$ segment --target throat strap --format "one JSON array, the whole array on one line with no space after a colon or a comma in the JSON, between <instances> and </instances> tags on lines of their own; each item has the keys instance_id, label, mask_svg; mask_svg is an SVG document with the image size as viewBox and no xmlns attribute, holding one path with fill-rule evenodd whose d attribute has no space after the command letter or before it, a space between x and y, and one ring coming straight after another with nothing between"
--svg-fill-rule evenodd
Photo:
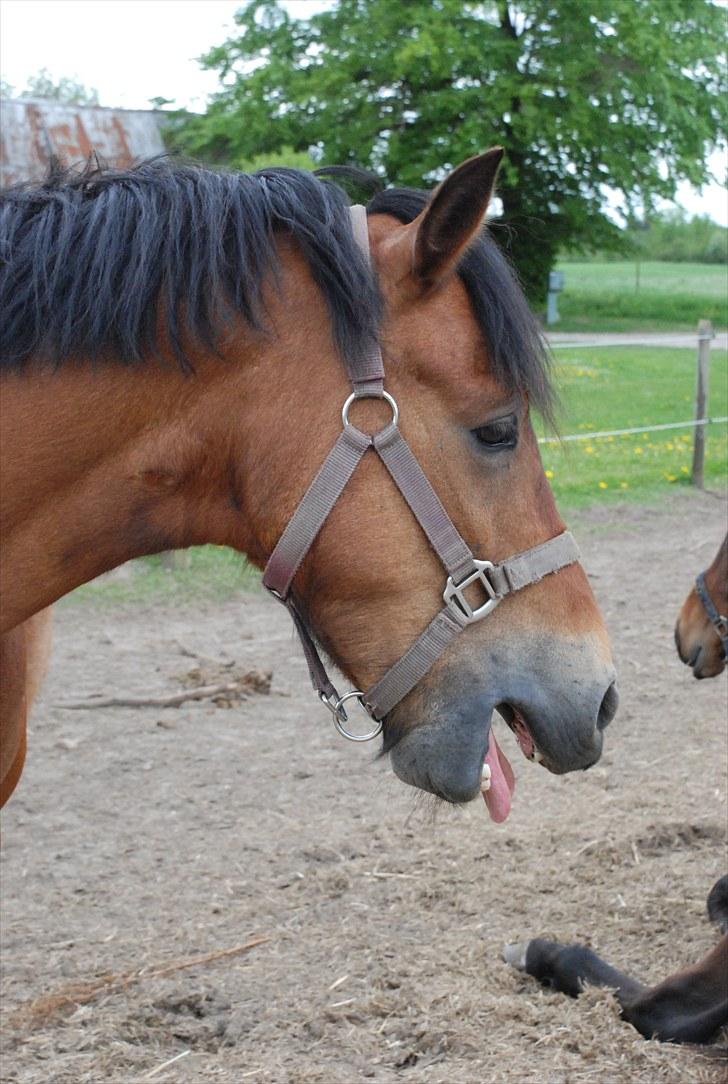
<instances>
[{"instance_id":1,"label":"throat strap","mask_svg":"<svg viewBox=\"0 0 728 1084\"><path fill-rule=\"evenodd\" d=\"M264 570L263 583L289 610L300 638L315 691L332 712L337 729L345 736L361 742L379 734L384 717L412 690L452 642L468 626L485 618L507 594L521 589L578 560L580 555L571 534L567 532L496 564L477 559L453 523L398 427L399 408L383 387L384 367L379 347L348 361L347 370L354 389L342 412L344 428L306 492L280 538ZM355 690L340 697L328 676L311 633L291 593L294 577L359 463L369 450L379 456L447 572L443 595L444 606L404 654L368 691ZM393 420L375 435L364 434L347 420L351 400L364 397L384 398L392 407ZM368 735L358 735L346 729L347 716L344 703L355 697L378 724ZM370 259L365 208L351 207L352 229L363 253Z\"/></svg>"}]
</instances>

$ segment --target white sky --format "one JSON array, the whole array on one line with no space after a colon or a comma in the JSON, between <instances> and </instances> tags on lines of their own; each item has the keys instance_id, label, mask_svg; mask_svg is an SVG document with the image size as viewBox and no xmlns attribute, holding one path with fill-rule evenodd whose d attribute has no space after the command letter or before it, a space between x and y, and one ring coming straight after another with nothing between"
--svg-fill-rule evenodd
<instances>
[{"instance_id":1,"label":"white sky","mask_svg":"<svg viewBox=\"0 0 728 1084\"><path fill-rule=\"evenodd\" d=\"M210 47L222 43L233 28L233 14L242 4L233 0L0 0L0 75L19 92L40 68L47 68L54 77L69 76L98 91L102 105L130 108L149 108L149 100L157 95L174 99L177 105L202 111L207 95L217 90L217 74L202 71L195 60ZM690 214L707 214L723 224L728 224L728 194L719 182L705 187L701 195L684 183L678 189L678 201ZM305 17L329 4L332 0L284 0L291 12ZM723 181L726 165L725 154L712 156L711 169Z\"/></svg>"}]
</instances>

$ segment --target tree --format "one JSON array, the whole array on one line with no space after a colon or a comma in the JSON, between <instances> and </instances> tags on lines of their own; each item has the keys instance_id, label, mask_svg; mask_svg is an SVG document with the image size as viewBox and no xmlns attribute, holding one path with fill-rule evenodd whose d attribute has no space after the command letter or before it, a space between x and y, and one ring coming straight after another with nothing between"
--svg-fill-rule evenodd
<instances>
[{"instance_id":1,"label":"tree","mask_svg":"<svg viewBox=\"0 0 728 1084\"><path fill-rule=\"evenodd\" d=\"M20 96L54 100L68 104L81 105L99 105L99 95L96 89L86 87L73 77L62 76L56 80L46 68L42 68L34 75L28 79L26 87Z\"/></svg>"},{"instance_id":2,"label":"tree","mask_svg":"<svg viewBox=\"0 0 728 1084\"><path fill-rule=\"evenodd\" d=\"M646 221L638 223L629 233L642 259L680 262L725 263L728 259L728 230L705 216L688 217L682 209L676 208L650 217Z\"/></svg>"},{"instance_id":3,"label":"tree","mask_svg":"<svg viewBox=\"0 0 728 1084\"><path fill-rule=\"evenodd\" d=\"M606 189L619 192L624 212L648 214L656 198L671 198L680 179L699 185L708 179L706 159L725 131L726 107L720 91L724 16L709 0L346 0L306 20L293 17L274 0L252 0L236 14L237 34L202 58L206 68L218 71L223 85L204 114L181 119L177 139L186 152L214 161L232 163L275 153L283 147L312 154L320 163L356 163L372 168L395 183L431 187L447 169L491 144L502 143L508 154L498 183L503 212L494 222L494 235L509 252L533 301L543 300L548 272L560 247L592 249L617 245L621 232L604 212Z\"/></svg>"}]
</instances>

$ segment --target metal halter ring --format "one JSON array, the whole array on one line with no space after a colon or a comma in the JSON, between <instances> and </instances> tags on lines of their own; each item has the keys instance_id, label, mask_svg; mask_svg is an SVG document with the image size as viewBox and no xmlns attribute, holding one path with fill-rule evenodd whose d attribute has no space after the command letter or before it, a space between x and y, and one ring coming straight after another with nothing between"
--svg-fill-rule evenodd
<instances>
[{"instance_id":1,"label":"metal halter ring","mask_svg":"<svg viewBox=\"0 0 728 1084\"><path fill-rule=\"evenodd\" d=\"M356 399L367 398L383 398L389 405L392 410L392 418L391 422L395 427L398 425L399 413L398 407L394 398L386 391L382 390L381 393L374 396L359 396L355 393L350 394L343 405L342 412L342 422L345 427L350 424L348 418L349 409Z\"/></svg>"},{"instance_id":2,"label":"metal halter ring","mask_svg":"<svg viewBox=\"0 0 728 1084\"><path fill-rule=\"evenodd\" d=\"M361 735L349 731L343 724L349 719L343 705L350 699L357 699L362 708L368 713L363 697L363 693L359 690L353 690L334 700L327 697L323 692L318 693L321 701L328 707L332 714L335 726L341 735L349 740L356 742L365 742L373 739L381 733L384 724L379 720L374 720L376 726L369 732Z\"/></svg>"}]
</instances>

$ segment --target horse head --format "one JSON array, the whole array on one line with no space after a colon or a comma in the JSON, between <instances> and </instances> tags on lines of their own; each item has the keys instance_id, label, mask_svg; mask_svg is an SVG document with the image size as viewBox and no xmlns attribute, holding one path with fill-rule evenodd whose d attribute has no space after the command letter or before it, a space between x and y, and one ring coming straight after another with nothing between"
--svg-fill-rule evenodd
<instances>
[{"instance_id":1,"label":"horse head","mask_svg":"<svg viewBox=\"0 0 728 1084\"><path fill-rule=\"evenodd\" d=\"M564 529L542 467L529 412L530 405L550 410L547 364L532 317L508 266L481 229L501 154L498 149L464 163L443 182L428 202L411 192L386 192L369 203L368 227L373 263L383 303L381 339L387 388L399 405L401 430L447 512L476 557L496 562L553 538ZM468 801L482 788L484 763L488 765L484 797L495 820L507 815L513 781L511 768L491 733L492 712L498 711L514 732L523 752L556 774L588 767L600 757L603 731L616 711L615 679L606 631L583 569L575 562L508 598L449 647L384 719L384 746L400 779L452 802ZM400 659L442 605L444 578L440 563L379 458L366 454L295 577L296 607L344 673L363 690ZM301 495L301 478L311 477L324 457L346 391L344 381L321 372L326 360L309 352L307 364L287 373L295 403L296 464L268 533L268 553ZM388 421L389 408L380 401L362 400L351 407L358 429L373 433ZM276 476L282 482L281 464L290 464L291 449L278 441Z\"/></svg>"},{"instance_id":2,"label":"horse head","mask_svg":"<svg viewBox=\"0 0 728 1084\"><path fill-rule=\"evenodd\" d=\"M728 644L728 535L726 535L709 568L699 577L683 602L675 628L675 642L680 659L693 670L694 676L699 679L717 676L725 669Z\"/></svg>"}]
</instances>

